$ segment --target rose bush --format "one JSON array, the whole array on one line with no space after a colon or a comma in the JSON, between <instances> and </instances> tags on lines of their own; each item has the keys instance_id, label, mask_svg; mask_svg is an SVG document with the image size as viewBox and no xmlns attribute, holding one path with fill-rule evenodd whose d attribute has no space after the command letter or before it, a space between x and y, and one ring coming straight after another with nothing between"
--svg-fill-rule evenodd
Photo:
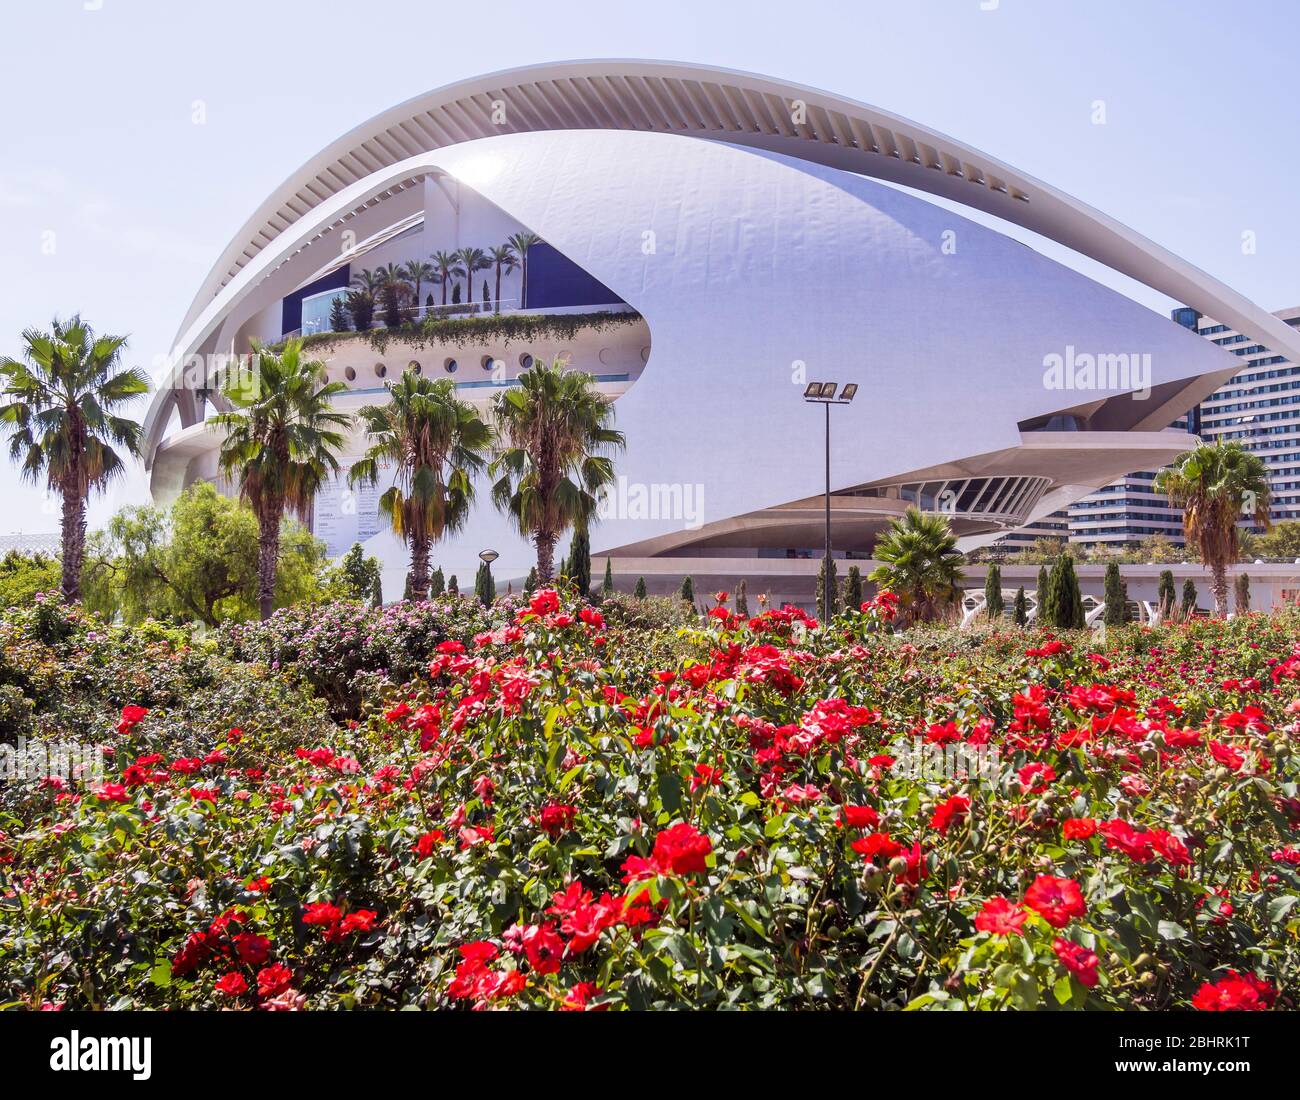
<instances>
[{"instance_id":1,"label":"rose bush","mask_svg":"<svg viewBox=\"0 0 1300 1100\"><path fill-rule=\"evenodd\" d=\"M11 784L4 789L0 847L0 1002L35 1007L512 1007L576 1009L695 1007L1262 1009L1294 1006L1300 924L1300 808L1295 750L1300 733L1300 620L1294 613L1091 634L890 632L888 596L824 627L791 608L740 620L721 600L704 623L650 636L610 629L601 612L543 590L525 606L496 609L473 632L445 629L418 673L377 679L354 721L246 718L254 699L226 697L222 725L203 740L142 700L116 717L103 785ZM244 666L231 649L215 672L292 695L303 688L263 653ZM328 638L305 651L328 674Z\"/></svg>"}]
</instances>

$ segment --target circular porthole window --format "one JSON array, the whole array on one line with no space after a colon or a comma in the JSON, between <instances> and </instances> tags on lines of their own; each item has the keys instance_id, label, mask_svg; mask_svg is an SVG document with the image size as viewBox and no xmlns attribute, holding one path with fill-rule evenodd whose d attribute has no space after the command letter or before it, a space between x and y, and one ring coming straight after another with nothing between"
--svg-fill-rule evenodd
<instances>
[{"instance_id":1,"label":"circular porthole window","mask_svg":"<svg viewBox=\"0 0 1300 1100\"><path fill-rule=\"evenodd\" d=\"M452 374L456 372L458 368L457 361L453 358L447 358L444 363L444 368L448 374Z\"/></svg>"},{"instance_id":2,"label":"circular porthole window","mask_svg":"<svg viewBox=\"0 0 1300 1100\"><path fill-rule=\"evenodd\" d=\"M490 355L485 355L481 357L481 368L486 372L491 372L495 367L497 361Z\"/></svg>"},{"instance_id":3,"label":"circular porthole window","mask_svg":"<svg viewBox=\"0 0 1300 1100\"><path fill-rule=\"evenodd\" d=\"M534 364L534 358L530 353L524 352L519 357L519 364L522 370L528 370L532 368Z\"/></svg>"},{"instance_id":4,"label":"circular porthole window","mask_svg":"<svg viewBox=\"0 0 1300 1100\"><path fill-rule=\"evenodd\" d=\"M417 376L422 374L422 366L420 362L415 360L412 360L408 363L407 370L417 375Z\"/></svg>"},{"instance_id":5,"label":"circular porthole window","mask_svg":"<svg viewBox=\"0 0 1300 1100\"><path fill-rule=\"evenodd\" d=\"M374 368L375 375L380 378L386 377L387 372L387 368L385 364L381 362L376 364Z\"/></svg>"},{"instance_id":6,"label":"circular porthole window","mask_svg":"<svg viewBox=\"0 0 1300 1100\"><path fill-rule=\"evenodd\" d=\"M344 373L345 379L349 382L355 381L356 377L356 373L355 368L349 366L345 368Z\"/></svg>"}]
</instances>

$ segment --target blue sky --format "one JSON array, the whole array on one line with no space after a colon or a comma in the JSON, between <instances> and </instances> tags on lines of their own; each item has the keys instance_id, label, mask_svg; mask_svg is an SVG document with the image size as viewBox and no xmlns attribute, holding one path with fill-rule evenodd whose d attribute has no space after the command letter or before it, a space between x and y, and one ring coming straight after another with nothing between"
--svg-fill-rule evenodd
<instances>
[{"instance_id":1,"label":"blue sky","mask_svg":"<svg viewBox=\"0 0 1300 1100\"><path fill-rule=\"evenodd\" d=\"M235 230L278 183L334 137L390 105L453 80L518 65L580 57L647 57L717 64L825 88L889 109L961 139L1098 207L1272 310L1300 303L1300 223L1294 207L1300 99L1294 88L1294 0L866 0L724 3L571 3L561 0L456 4L409 0L220 0L12 0L5 8L5 92L0 107L0 352L17 355L21 330L79 310L102 331L131 334L128 361L147 368L166 350L202 276ZM1 532L57 530L57 513L7 467L0 471ZM136 475L96 503L92 524L122 504L145 499L142 479ZM1103 279L1157 309L1170 303L1121 279ZM1097 100L1105 101L1105 125L1092 122ZM1256 252L1242 253L1245 231L1255 233Z\"/></svg>"}]
</instances>

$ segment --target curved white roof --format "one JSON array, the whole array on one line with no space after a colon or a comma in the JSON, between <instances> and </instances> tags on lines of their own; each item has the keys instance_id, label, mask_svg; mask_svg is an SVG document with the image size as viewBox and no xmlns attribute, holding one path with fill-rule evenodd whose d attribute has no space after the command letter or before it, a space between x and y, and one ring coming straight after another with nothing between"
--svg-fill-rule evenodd
<instances>
[{"instance_id":1,"label":"curved white roof","mask_svg":"<svg viewBox=\"0 0 1300 1100\"><path fill-rule=\"evenodd\" d=\"M1050 238L1257 338L1277 352L1300 362L1300 334L1207 274L1093 208L972 147L892 113L824 91L743 72L682 63L636 60L585 60L524 67L462 81L414 98L364 122L312 158L270 195L228 245L204 281L177 335L183 355L187 332L203 311L270 243L318 207L380 171L424 153L488 136L531 131L589 129L675 133L754 146L901 184L988 212ZM414 179L394 179L389 194L411 187Z\"/></svg>"}]
</instances>

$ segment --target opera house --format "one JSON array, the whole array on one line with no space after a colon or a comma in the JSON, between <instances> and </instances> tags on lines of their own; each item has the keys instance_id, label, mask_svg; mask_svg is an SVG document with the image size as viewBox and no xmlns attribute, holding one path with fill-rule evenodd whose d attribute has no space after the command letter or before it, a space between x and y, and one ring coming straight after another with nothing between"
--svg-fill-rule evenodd
<instances>
[{"instance_id":1,"label":"opera house","mask_svg":"<svg viewBox=\"0 0 1300 1100\"><path fill-rule=\"evenodd\" d=\"M831 514L837 555L867 559L880 528L910 505L946 512L967 548L1047 515L1131 470L1153 469L1186 448L1187 435L1165 430L1238 370L1239 361L1186 328L996 230L953 212L954 203L1069 248L1300 360L1300 334L1168 251L1052 186L926 127L847 98L750 74L658 61L558 62L465 80L398 105L354 129L304 164L255 211L213 266L184 319L147 419L147 461L155 500L164 503L197 479L216 479L219 437L205 417L221 406L210 367L301 333L346 389L342 407L382 402L386 384L406 370L453 379L464 398L484 404L534 360L560 360L595 377L626 436L617 488L591 533L595 574L608 555L622 589L644 576L652 591L673 589L687 573L699 588L748 577L751 590L808 599L822 549L824 412L802 399L809 381L859 386L853 401L831 409ZM358 541L385 560L385 592L400 592L407 553L376 517L376 493L352 493L343 480L318 497L311 526L336 555ZM498 551L497 583L524 576L534 554L483 493L466 531L434 548L434 561L467 584L483 547ZM348 290L368 273L408 269L399 325L378 308L366 332L339 323Z\"/></svg>"}]
</instances>

